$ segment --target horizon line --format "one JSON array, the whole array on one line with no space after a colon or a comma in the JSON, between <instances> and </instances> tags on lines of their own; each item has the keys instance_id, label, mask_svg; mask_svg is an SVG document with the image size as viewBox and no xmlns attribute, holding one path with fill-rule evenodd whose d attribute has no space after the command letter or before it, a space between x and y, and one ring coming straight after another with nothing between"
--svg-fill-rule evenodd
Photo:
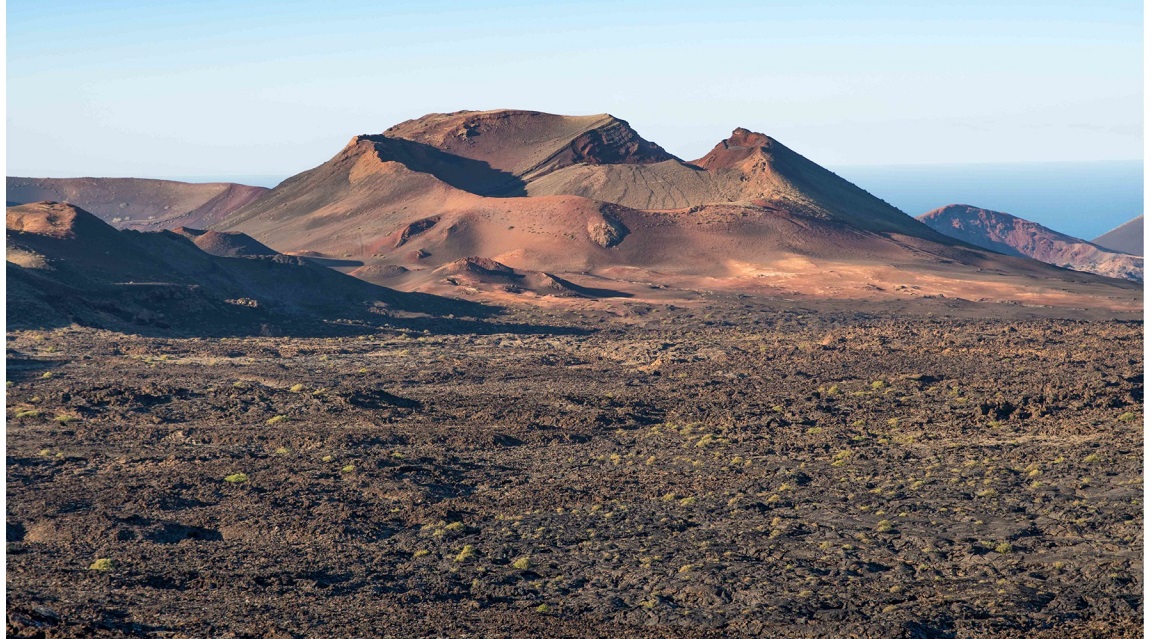
<instances>
[{"instance_id":1,"label":"horizon line","mask_svg":"<svg viewBox=\"0 0 1152 639\"><path fill-rule=\"evenodd\" d=\"M849 168L866 168L973 167L996 166L1102 164L1143 163L1144 158L1122 158L1118 159L1072 160L1019 160L976 162L943 162L852 164L830 163L825 167L830 169ZM21 171L7 174L5 178L48 179L146 179L174 181L189 181L202 180L208 183L226 181L232 181L221 178L276 178L285 179L301 172L291 173L240 173L195 174L133 175L106 175L92 174L56 176Z\"/></svg>"}]
</instances>

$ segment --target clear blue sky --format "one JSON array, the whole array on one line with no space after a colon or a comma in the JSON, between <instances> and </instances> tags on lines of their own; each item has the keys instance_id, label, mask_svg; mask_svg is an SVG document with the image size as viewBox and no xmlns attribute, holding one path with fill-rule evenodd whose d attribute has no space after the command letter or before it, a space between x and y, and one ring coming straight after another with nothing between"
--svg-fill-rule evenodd
<instances>
[{"instance_id":1,"label":"clear blue sky","mask_svg":"<svg viewBox=\"0 0 1152 639\"><path fill-rule=\"evenodd\" d=\"M1094 2L983 1L793 2L474 1L364 2L126 1L12 0L8 1L7 174L43 176L196 176L289 175L331 158L350 137L429 112L514 107L570 114L609 112L630 121L641 134L686 159L698 157L737 126L763 131L822 164L843 165L1137 159L1142 157L1142 3L1138 0Z\"/></svg>"}]
</instances>

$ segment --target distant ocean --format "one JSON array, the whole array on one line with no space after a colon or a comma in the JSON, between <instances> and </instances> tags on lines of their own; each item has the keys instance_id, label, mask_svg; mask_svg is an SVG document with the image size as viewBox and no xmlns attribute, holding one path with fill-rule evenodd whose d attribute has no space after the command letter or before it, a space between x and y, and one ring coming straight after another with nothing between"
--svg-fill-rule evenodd
<instances>
[{"instance_id":1,"label":"distant ocean","mask_svg":"<svg viewBox=\"0 0 1152 639\"><path fill-rule=\"evenodd\" d=\"M1008 213L1034 221L1066 234L1086 239L1094 238L1143 213L1143 161L1045 163L929 165L856 166L832 167L835 172L912 216L949 204L965 204ZM167 178L195 182L228 181L258 186L273 187L288 176L266 175L173 177Z\"/></svg>"},{"instance_id":2,"label":"distant ocean","mask_svg":"<svg viewBox=\"0 0 1152 639\"><path fill-rule=\"evenodd\" d=\"M1143 213L1143 161L1079 162L1000 164L866 166L843 166L831 168L838 174L912 216L916 216L947 204L964 204L1003 212L1027 219L1072 236L1090 240Z\"/></svg>"}]
</instances>

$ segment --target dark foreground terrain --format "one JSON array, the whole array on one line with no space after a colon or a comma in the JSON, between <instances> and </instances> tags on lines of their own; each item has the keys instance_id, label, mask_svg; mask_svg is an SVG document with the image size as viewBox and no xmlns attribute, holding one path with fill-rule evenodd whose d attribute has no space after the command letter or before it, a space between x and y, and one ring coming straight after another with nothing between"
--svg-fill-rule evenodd
<instances>
[{"instance_id":1,"label":"dark foreground terrain","mask_svg":"<svg viewBox=\"0 0 1152 639\"><path fill-rule=\"evenodd\" d=\"M8 635L16 637L131 636L182 637L720 637L1136 637L1142 627L1142 324L1107 320L906 318L736 306L728 312L656 309L646 315L518 317L516 326L536 322L540 331L445 335L398 329L344 337L159 338L75 328L8 333L7 445Z\"/></svg>"}]
</instances>

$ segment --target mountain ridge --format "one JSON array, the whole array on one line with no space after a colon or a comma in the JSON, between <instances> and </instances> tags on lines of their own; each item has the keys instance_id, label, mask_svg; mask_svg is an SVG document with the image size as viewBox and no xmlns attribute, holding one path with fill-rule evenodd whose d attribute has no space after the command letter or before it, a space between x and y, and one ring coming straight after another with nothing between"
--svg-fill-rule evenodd
<instances>
[{"instance_id":1,"label":"mountain ridge","mask_svg":"<svg viewBox=\"0 0 1152 639\"><path fill-rule=\"evenodd\" d=\"M1006 213L960 204L953 204L935 209L916 218L943 233L978 246L1009 255L1024 256L1061 267L1111 277L1143 281L1143 258L1110 250L1087 241L1064 234L1034 222Z\"/></svg>"},{"instance_id":2,"label":"mountain ridge","mask_svg":"<svg viewBox=\"0 0 1152 639\"><path fill-rule=\"evenodd\" d=\"M6 180L6 197L8 205L18 205L43 201L68 202L76 205L115 227L139 230L163 230L178 226L205 227L218 223L230 213L258 199L271 189L227 182L196 183L142 178L33 178L10 176Z\"/></svg>"},{"instance_id":3,"label":"mountain ridge","mask_svg":"<svg viewBox=\"0 0 1152 639\"><path fill-rule=\"evenodd\" d=\"M739 127L700 159L687 163L642 138L625 121L610 115L570 116L511 110L431 114L389 127L383 133L358 135L327 161L286 180L269 193L226 218L215 229L244 232L278 251L326 260L333 267L386 286L455 296L478 295L511 302L516 294L545 304L553 285L523 287L497 285L495 276L461 278L450 273L478 260L491 260L519 273L542 273L582 287L630 296L669 299L703 290L729 290L768 295L884 298L934 295L1035 304L1073 304L1079 287L1107 304L1138 304L1139 292L1024 258L1012 258L947 237L764 134Z\"/></svg>"}]
</instances>

